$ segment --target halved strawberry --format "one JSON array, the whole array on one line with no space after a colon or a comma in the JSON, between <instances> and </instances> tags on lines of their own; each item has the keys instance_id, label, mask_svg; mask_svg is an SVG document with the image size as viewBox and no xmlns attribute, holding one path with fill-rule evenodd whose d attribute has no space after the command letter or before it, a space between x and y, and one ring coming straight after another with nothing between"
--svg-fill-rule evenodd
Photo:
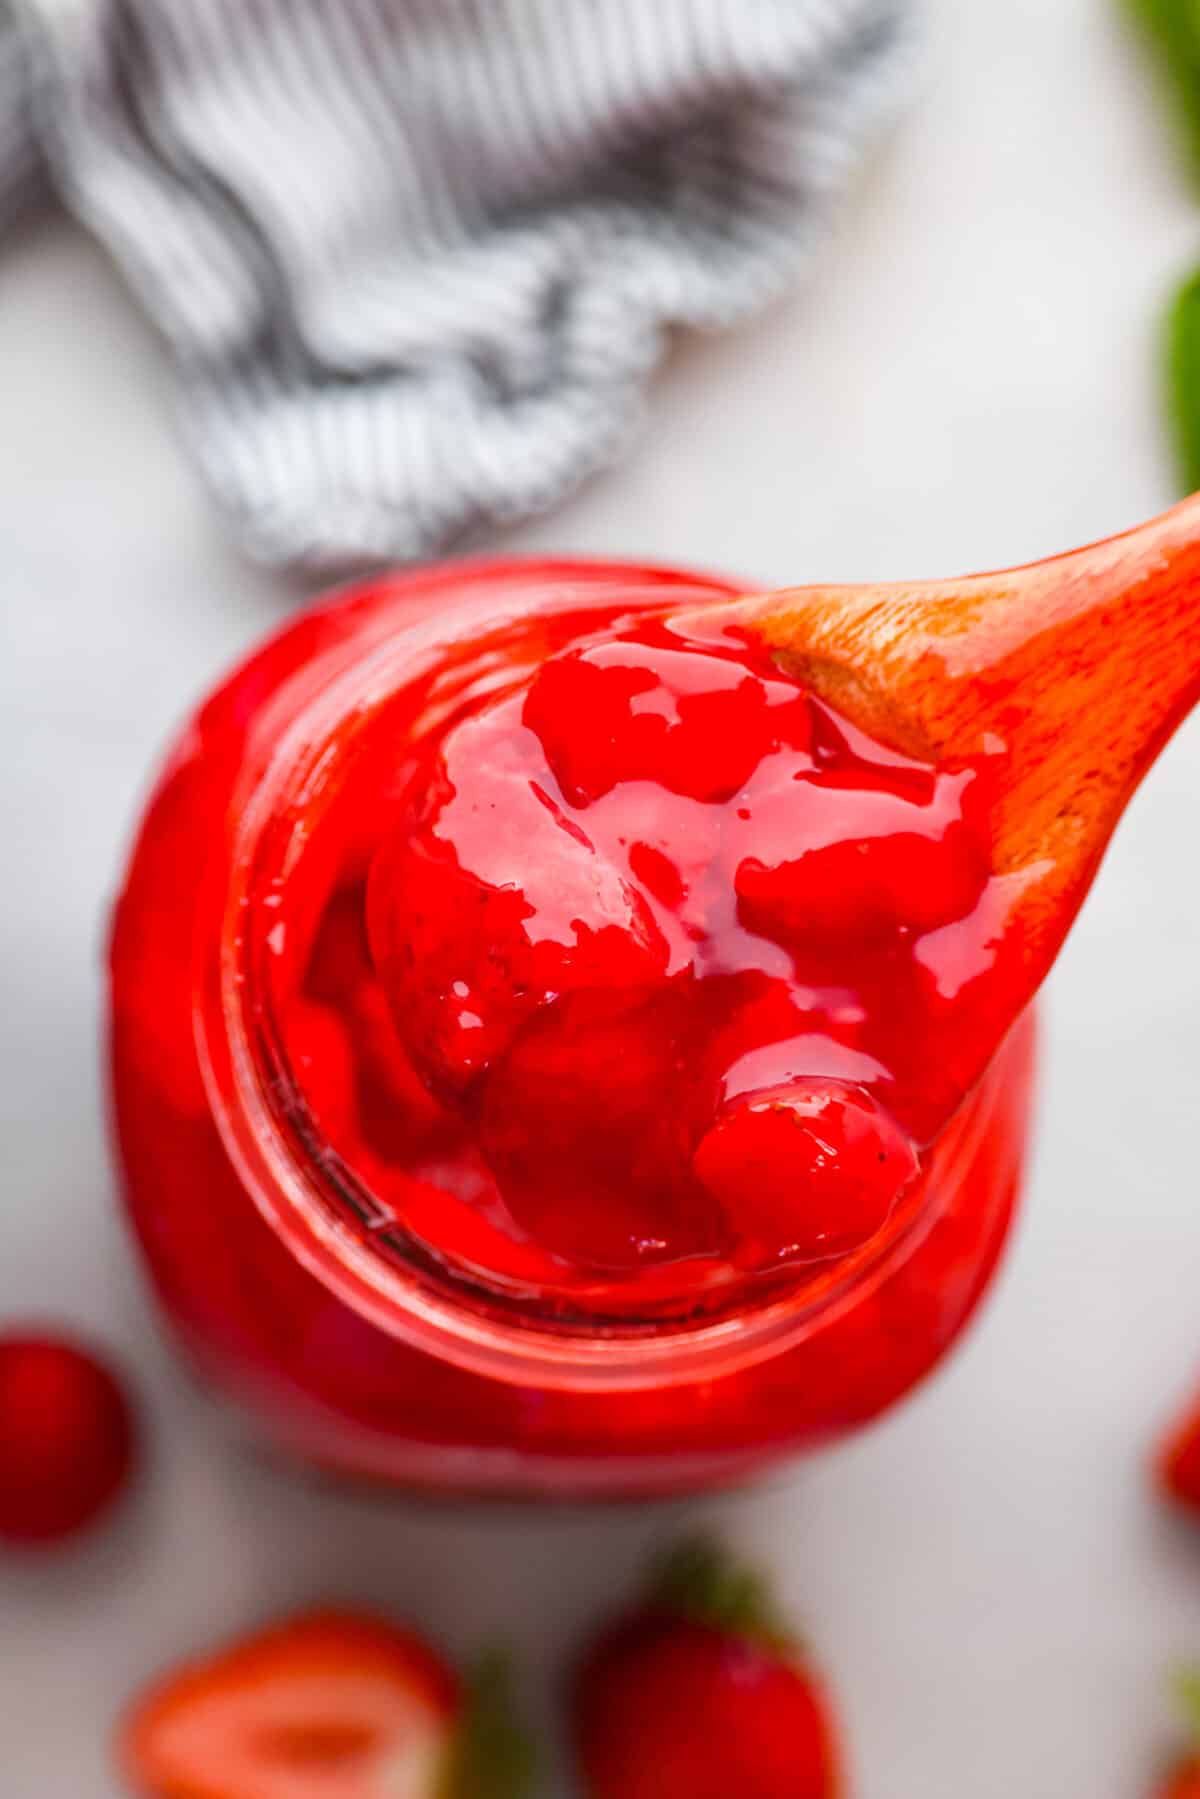
<instances>
[{"instance_id":1,"label":"halved strawberry","mask_svg":"<svg viewBox=\"0 0 1200 1799\"><path fill-rule=\"evenodd\" d=\"M834 1734L824 1693L804 1655L775 1619L758 1578L734 1566L712 1545L692 1542L671 1555L640 1604L605 1630L592 1645L576 1675L573 1711L575 1745L588 1799L835 1799L841 1788Z\"/></svg>"},{"instance_id":2,"label":"halved strawberry","mask_svg":"<svg viewBox=\"0 0 1200 1799\"><path fill-rule=\"evenodd\" d=\"M120 1760L133 1790L146 1799L519 1799L528 1791L528 1746L509 1720L501 1670L489 1663L474 1687L466 1687L451 1668L415 1633L372 1617L323 1610L288 1619L171 1674L135 1702L120 1732Z\"/></svg>"}]
</instances>

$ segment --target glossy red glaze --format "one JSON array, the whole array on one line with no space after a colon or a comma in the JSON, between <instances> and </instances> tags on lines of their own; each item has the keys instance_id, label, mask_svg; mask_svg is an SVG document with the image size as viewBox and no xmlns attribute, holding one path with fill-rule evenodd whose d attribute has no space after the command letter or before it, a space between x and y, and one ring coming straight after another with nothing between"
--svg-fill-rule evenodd
<instances>
[{"instance_id":1,"label":"glossy red glaze","mask_svg":"<svg viewBox=\"0 0 1200 1799\"><path fill-rule=\"evenodd\" d=\"M1028 1089L1029 1031L1023 1024L945 1132L926 1142L955 995L996 981L996 906L987 868L987 771L965 765L934 770L873 744L779 673L760 648L669 616L730 590L658 570L504 563L387 580L312 610L247 663L204 707L172 757L145 819L113 930L113 1029L116 1109L130 1203L169 1312L203 1362L310 1457L415 1485L496 1490L659 1491L720 1480L864 1421L907 1389L946 1349L983 1288L1003 1237L1019 1164Z\"/></svg>"},{"instance_id":2,"label":"glossy red glaze","mask_svg":"<svg viewBox=\"0 0 1200 1799\"><path fill-rule=\"evenodd\" d=\"M516 1242L526 1277L566 1296L582 1282L614 1308L628 1307L649 1269L661 1293L671 1265L679 1296L700 1300L739 1273L772 1274L860 1247L881 1229L918 1163L906 1131L922 1136L928 1020L948 955L938 933L955 925L953 956L991 964L979 906L989 880L983 781L977 768L934 770L870 743L777 670L761 646L658 619L620 632L587 630L498 702L488 695L420 743L398 733L385 774L396 793L392 817L369 795L382 835L369 875L371 947L405 1055L463 1132L457 1184L505 1238L481 1272L504 1277ZM354 1041L353 999L375 972L362 964L339 995L326 961L344 951L318 934L300 1003L323 991ZM405 1102L377 1092L381 1116L357 1127L371 1140ZM330 900L340 921L363 910L353 884ZM354 1109L323 1088L321 1097L346 1117ZM453 1257L453 1227L432 1246Z\"/></svg>"}]
</instances>

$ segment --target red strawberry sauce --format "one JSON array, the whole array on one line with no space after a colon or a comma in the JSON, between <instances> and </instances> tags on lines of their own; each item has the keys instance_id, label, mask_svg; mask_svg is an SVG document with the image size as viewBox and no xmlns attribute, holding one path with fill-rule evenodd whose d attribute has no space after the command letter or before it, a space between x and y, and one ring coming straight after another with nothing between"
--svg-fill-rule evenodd
<instances>
[{"instance_id":1,"label":"red strawberry sauce","mask_svg":"<svg viewBox=\"0 0 1200 1799\"><path fill-rule=\"evenodd\" d=\"M1029 1056L1025 1026L973 1087L1005 943L989 857L989 764L931 766L875 743L830 711L712 607L730 590L657 570L512 563L387 579L316 608L273 640L208 701L180 742L145 816L112 938L115 1098L128 1197L168 1311L206 1367L308 1456L414 1484L508 1490L655 1491L713 1481L861 1422L897 1397L941 1355L984 1287L1005 1229L1021 1149ZM402 1276L440 1307L436 1347L398 1284ZM589 1359L623 1357L611 1381Z\"/></svg>"}]
</instances>

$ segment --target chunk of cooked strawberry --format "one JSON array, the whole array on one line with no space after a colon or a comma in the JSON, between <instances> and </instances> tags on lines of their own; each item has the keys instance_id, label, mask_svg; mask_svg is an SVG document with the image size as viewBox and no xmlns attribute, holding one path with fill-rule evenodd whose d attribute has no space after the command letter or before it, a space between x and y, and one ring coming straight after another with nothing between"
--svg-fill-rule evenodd
<instances>
[{"instance_id":1,"label":"chunk of cooked strawberry","mask_svg":"<svg viewBox=\"0 0 1200 1799\"><path fill-rule=\"evenodd\" d=\"M862 1247L884 1227L900 1191L917 1173L917 1155L907 1135L865 1089L852 1084L813 1078L739 1097L727 1106L696 1147L692 1164L703 1186L720 1202L733 1243L732 1260L743 1269L757 1270L842 1256Z\"/></svg>"},{"instance_id":2,"label":"chunk of cooked strawberry","mask_svg":"<svg viewBox=\"0 0 1200 1799\"><path fill-rule=\"evenodd\" d=\"M733 875L740 919L750 929L803 951L809 940L865 941L902 930L915 936L970 913L990 876L987 845L967 810L967 794L976 778L973 772L928 774L924 787L899 773L891 780L881 771L868 781L863 771L822 771L798 779L767 766L742 798L745 817L732 834L740 854Z\"/></svg>"},{"instance_id":3,"label":"chunk of cooked strawberry","mask_svg":"<svg viewBox=\"0 0 1200 1799\"><path fill-rule=\"evenodd\" d=\"M623 783L649 781L679 795L710 802L726 800L739 790L761 759L780 741L801 749L807 745L811 721L806 698L791 685L765 677L740 661L655 640L653 633L629 634L622 638L573 650L548 660L539 671L524 702L522 722L537 735L565 798L575 807L585 807Z\"/></svg>"},{"instance_id":4,"label":"chunk of cooked strawberry","mask_svg":"<svg viewBox=\"0 0 1200 1799\"><path fill-rule=\"evenodd\" d=\"M666 971L667 948L646 901L546 788L542 752L513 712L520 701L509 701L458 726L445 740L440 768L418 817L408 819L384 841L372 869L367 902L372 954L403 1040L419 1070L436 1091L460 1096L507 1046L523 1020L551 998L583 988L611 989L646 984Z\"/></svg>"},{"instance_id":5,"label":"chunk of cooked strawberry","mask_svg":"<svg viewBox=\"0 0 1200 1799\"><path fill-rule=\"evenodd\" d=\"M546 1008L525 1026L486 1081L480 1118L482 1147L514 1219L542 1247L599 1269L630 1269L667 1257L717 1253L716 1206L688 1179L688 1149L679 1081L688 1013L677 992L669 987L648 993L584 992L567 995Z\"/></svg>"}]
</instances>

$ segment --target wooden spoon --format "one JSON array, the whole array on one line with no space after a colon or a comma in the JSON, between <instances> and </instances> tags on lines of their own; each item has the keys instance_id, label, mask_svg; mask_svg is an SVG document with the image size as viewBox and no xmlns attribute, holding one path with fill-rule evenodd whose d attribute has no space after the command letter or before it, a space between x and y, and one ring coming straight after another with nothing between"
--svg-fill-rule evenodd
<instances>
[{"instance_id":1,"label":"wooden spoon","mask_svg":"<svg viewBox=\"0 0 1200 1799\"><path fill-rule=\"evenodd\" d=\"M1158 752L1200 696L1200 498L1198 494L1161 517L1128 533L1041 563L997 573L926 583L800 588L740 600L718 614L767 641L791 673L877 740L931 761L970 759L1002 748L1008 755L994 813L993 864L1003 899L1004 935L1020 949L1006 964L1004 1006L988 1005L995 1022L989 1053L1046 974L1086 893L1121 813Z\"/></svg>"}]
</instances>

